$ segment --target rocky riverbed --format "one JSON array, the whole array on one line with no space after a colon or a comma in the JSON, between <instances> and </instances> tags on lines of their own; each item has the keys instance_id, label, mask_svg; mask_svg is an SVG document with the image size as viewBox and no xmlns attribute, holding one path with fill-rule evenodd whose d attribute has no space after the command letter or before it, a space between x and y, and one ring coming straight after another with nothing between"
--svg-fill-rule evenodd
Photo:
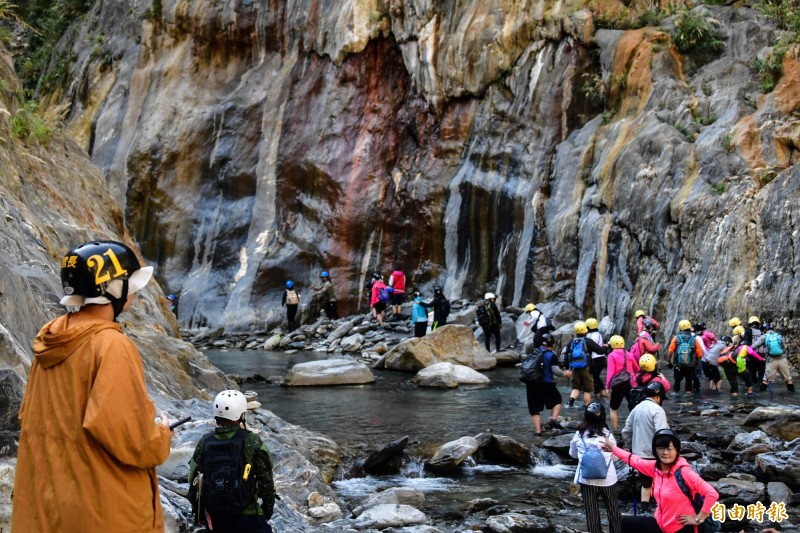
<instances>
[{"instance_id":1,"label":"rocky riverbed","mask_svg":"<svg viewBox=\"0 0 800 533\"><path fill-rule=\"evenodd\" d=\"M276 456L276 482L281 496L273 522L280 531L376 531L439 532L583 531L585 527L581 499L569 490L574 463L568 456L568 446L580 416L580 409L562 410L564 430L546 432L543 438L507 436L503 427L493 426L491 432L467 434L444 443L418 442L401 435L378 446L355 442L345 437L338 442L287 423L267 411L255 409L251 425L264 436ZM683 455L717 488L726 507L763 504L766 509L785 510L786 516L770 525L784 531L794 530L800 522L800 494L800 420L796 398L783 390L772 396L766 393L746 401L732 401L727 394L675 395L665 405L671 426L679 433L684 444ZM382 329L365 314L333 321L322 318L289 334L274 331L248 336L200 335L192 340L202 348L268 350L277 351L312 350L334 361L345 357L376 370L411 334L405 322L390 322ZM332 488L330 482L372 476L391 482L402 476L427 476L458 481L476 468L498 468L493 477L495 483L508 485L509 492L487 498L476 492L474 499L443 508L440 500L431 501L424 490L383 484L380 492L356 498ZM741 520L726 519L724 531L759 531L771 521L765 513L762 522L746 516ZM231 376L245 388L256 379L278 387L293 370L288 368L287 376ZM633 490L624 465L616 464L623 479L620 486L620 501L632 502ZM454 304L454 323L470 324L471 302ZM508 341L510 348L496 360L510 366L520 359L520 346ZM181 438L188 448L198 437L208 420L187 428ZM179 465L163 476L178 489L185 480L185 467ZM534 483L522 493L517 490L516 476L530 476ZM513 324L520 311L511 308L503 319ZM550 468L557 479L549 479L541 473ZM179 510L180 498L173 498L173 505ZM481 372L492 379L491 369ZM175 516L178 524L185 513ZM633 511L627 503L623 512Z\"/></svg>"}]
</instances>

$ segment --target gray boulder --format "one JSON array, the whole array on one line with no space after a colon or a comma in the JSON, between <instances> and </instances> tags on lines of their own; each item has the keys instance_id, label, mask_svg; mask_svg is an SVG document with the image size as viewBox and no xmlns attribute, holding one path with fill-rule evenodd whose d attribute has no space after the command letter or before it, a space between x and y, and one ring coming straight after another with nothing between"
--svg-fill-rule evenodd
<instances>
[{"instance_id":1,"label":"gray boulder","mask_svg":"<svg viewBox=\"0 0 800 533\"><path fill-rule=\"evenodd\" d=\"M800 437L800 411L795 406L783 405L770 405L756 408L748 415L743 423L744 427L757 427L761 429L769 435L786 441L790 441Z\"/></svg>"},{"instance_id":2,"label":"gray boulder","mask_svg":"<svg viewBox=\"0 0 800 533\"><path fill-rule=\"evenodd\" d=\"M364 363L351 359L329 359L331 360L314 361L297 364L290 370L283 384L285 386L308 386L351 385L373 383L375 379L371 371Z\"/></svg>"},{"instance_id":3,"label":"gray boulder","mask_svg":"<svg viewBox=\"0 0 800 533\"><path fill-rule=\"evenodd\" d=\"M508 513L498 516L493 516L487 519L486 523L489 530L495 533L536 532L547 533L554 531L554 528L546 518L518 513Z\"/></svg>"},{"instance_id":4,"label":"gray boulder","mask_svg":"<svg viewBox=\"0 0 800 533\"><path fill-rule=\"evenodd\" d=\"M455 388L462 384L469 384L488 385L491 379L472 369L462 365L443 362L424 368L418 372L412 380L413 383L423 387Z\"/></svg>"},{"instance_id":5,"label":"gray boulder","mask_svg":"<svg viewBox=\"0 0 800 533\"><path fill-rule=\"evenodd\" d=\"M422 524L427 521L426 515L417 509L408 505L394 504L382 504L370 508L363 512L354 523L354 527L359 530L370 529L385 529L391 527L401 527Z\"/></svg>"},{"instance_id":6,"label":"gray boulder","mask_svg":"<svg viewBox=\"0 0 800 533\"><path fill-rule=\"evenodd\" d=\"M425 463L426 465L434 469L445 470L454 468L458 466L478 449L478 441L473 437L466 436L459 439L447 443L437 450L433 457Z\"/></svg>"},{"instance_id":7,"label":"gray boulder","mask_svg":"<svg viewBox=\"0 0 800 533\"><path fill-rule=\"evenodd\" d=\"M424 504L425 496L423 492L416 489L404 487L393 487L371 495L353 510L353 515L357 517L361 515L365 510L380 505L389 504L398 505L396 504L408 505L416 508Z\"/></svg>"}]
</instances>

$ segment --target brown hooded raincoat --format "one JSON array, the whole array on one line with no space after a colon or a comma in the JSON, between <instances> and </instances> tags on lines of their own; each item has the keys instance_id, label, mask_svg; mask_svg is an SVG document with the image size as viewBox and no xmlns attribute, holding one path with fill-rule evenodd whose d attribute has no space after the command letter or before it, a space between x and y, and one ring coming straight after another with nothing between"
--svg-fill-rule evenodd
<instances>
[{"instance_id":1,"label":"brown hooded raincoat","mask_svg":"<svg viewBox=\"0 0 800 533\"><path fill-rule=\"evenodd\" d=\"M116 322L94 319L66 329L68 314L45 324L34 341L35 358L20 411L21 432L13 498L12 531L16 533L81 532L117 533L163 531L163 519L155 467L165 461L169 453L171 433L168 428L154 423L155 409L147 394L142 363L137 349Z\"/></svg>"}]
</instances>

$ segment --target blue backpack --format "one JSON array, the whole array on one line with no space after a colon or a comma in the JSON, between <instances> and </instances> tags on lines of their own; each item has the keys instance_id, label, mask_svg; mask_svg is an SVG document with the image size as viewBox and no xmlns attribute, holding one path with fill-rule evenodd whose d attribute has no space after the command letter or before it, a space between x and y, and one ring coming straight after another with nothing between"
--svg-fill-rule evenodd
<instances>
[{"instance_id":1,"label":"blue backpack","mask_svg":"<svg viewBox=\"0 0 800 533\"><path fill-rule=\"evenodd\" d=\"M381 303L387 303L391 300L390 299L389 293L385 287L384 288L380 288L378 294L378 301Z\"/></svg>"},{"instance_id":2,"label":"blue backpack","mask_svg":"<svg viewBox=\"0 0 800 533\"><path fill-rule=\"evenodd\" d=\"M679 333L676 337L675 363L679 366L685 368L694 368L696 365L695 348L696 344L695 335Z\"/></svg>"},{"instance_id":3,"label":"blue backpack","mask_svg":"<svg viewBox=\"0 0 800 533\"><path fill-rule=\"evenodd\" d=\"M602 452L596 445L588 446L582 436L581 438L585 451L581 458L579 467L581 476L584 480L591 480L606 479L611 462L611 458L607 463Z\"/></svg>"},{"instance_id":4,"label":"blue backpack","mask_svg":"<svg viewBox=\"0 0 800 533\"><path fill-rule=\"evenodd\" d=\"M764 343L768 350L768 355L775 357L782 356L784 352L782 339L779 334L773 331L767 332L764 337Z\"/></svg>"},{"instance_id":5,"label":"blue backpack","mask_svg":"<svg viewBox=\"0 0 800 533\"><path fill-rule=\"evenodd\" d=\"M569 352L569 367L573 369L581 369L587 367L588 355L584 338L576 338L571 341Z\"/></svg>"}]
</instances>

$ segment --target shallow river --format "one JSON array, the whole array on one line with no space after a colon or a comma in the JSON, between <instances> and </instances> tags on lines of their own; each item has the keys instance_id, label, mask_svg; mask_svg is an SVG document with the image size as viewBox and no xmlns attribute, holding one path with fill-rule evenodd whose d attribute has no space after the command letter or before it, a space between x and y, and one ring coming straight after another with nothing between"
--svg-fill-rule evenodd
<instances>
[{"instance_id":1,"label":"shallow river","mask_svg":"<svg viewBox=\"0 0 800 533\"><path fill-rule=\"evenodd\" d=\"M488 430L531 444L534 430L526 406L524 385L517 380L518 370L514 368L501 368L484 373L492 380L491 386L463 387L452 390L421 388L409 383L414 374L374 369L376 383L372 385L337 387L283 387L261 383L248 383L242 388L257 391L262 406L289 422L322 433L343 444L366 444L365 453L404 436L421 445L439 444ZM425 477L421 464L411 462L401 476L338 480L334 484L337 491L346 500L357 501L381 488L400 486L419 488L426 494L425 511L430 515L442 517L461 510L465 502L478 498L491 497L520 509L528 502L527 491L554 486L564 489L575 468L558 464L540 464L530 470L488 465L467 467L456 477ZM297 363L330 357L326 353L304 352L295 353L246 351L221 351L207 350L207 357L226 373L247 376L257 373L263 376L284 375ZM564 386L561 394L566 398L569 392ZM550 463L554 458L549 454L544 462ZM577 414L578 409L566 412Z\"/></svg>"}]
</instances>

